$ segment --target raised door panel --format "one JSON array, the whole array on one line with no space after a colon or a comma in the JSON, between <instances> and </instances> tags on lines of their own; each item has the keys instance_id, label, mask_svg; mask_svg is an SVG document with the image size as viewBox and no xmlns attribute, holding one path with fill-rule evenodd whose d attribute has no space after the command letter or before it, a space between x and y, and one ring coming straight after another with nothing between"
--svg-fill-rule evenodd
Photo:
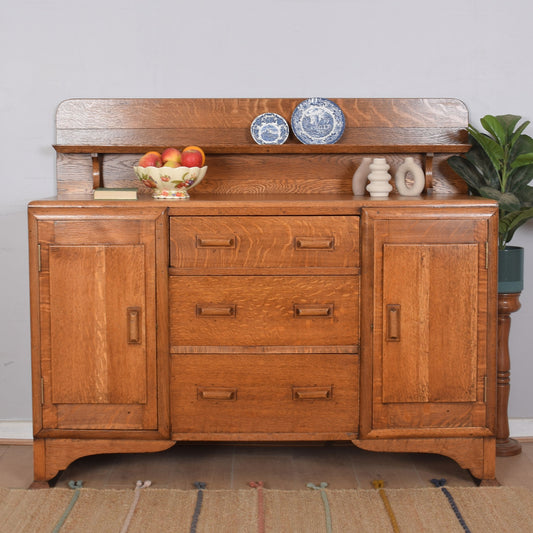
<instances>
[{"instance_id":1,"label":"raised door panel","mask_svg":"<svg viewBox=\"0 0 533 533\"><path fill-rule=\"evenodd\" d=\"M144 245L107 246L50 246L50 302L52 403L57 404L105 404L146 403L146 346L143 340L146 336L142 319L142 311L145 307L145 289L143 276L138 274L144 272Z\"/></svg>"},{"instance_id":2,"label":"raised door panel","mask_svg":"<svg viewBox=\"0 0 533 533\"><path fill-rule=\"evenodd\" d=\"M363 279L364 295L373 299L372 319L365 319L370 328L369 351L363 349L363 376L372 376L372 384L367 390L363 405L371 406L371 414L365 417L363 434L380 436L444 435L451 431L461 431L479 435L487 433L487 382L494 382L493 358L489 364L487 353L487 322L489 314L489 274L488 269L489 225L487 217L459 216L455 211L447 218L445 212L414 215L411 210L402 218L395 212L388 218L387 214L371 210L365 214L367 265Z\"/></svg>"},{"instance_id":3,"label":"raised door panel","mask_svg":"<svg viewBox=\"0 0 533 533\"><path fill-rule=\"evenodd\" d=\"M382 399L384 403L419 402L475 402L477 365L478 267L478 246L474 244L401 245L385 244L383 248L383 300L381 312L384 319L382 371L383 376ZM403 282L398 281L398 272L404 272ZM453 350L450 355L445 354L449 350Z\"/></svg>"},{"instance_id":4,"label":"raised door panel","mask_svg":"<svg viewBox=\"0 0 533 533\"><path fill-rule=\"evenodd\" d=\"M43 425L45 429L78 430L82 429L153 430L158 429L158 382L156 324L156 234L154 220L93 217L78 219L41 220L38 225L41 265L39 277L41 346L40 355L40 368L42 379Z\"/></svg>"}]
</instances>

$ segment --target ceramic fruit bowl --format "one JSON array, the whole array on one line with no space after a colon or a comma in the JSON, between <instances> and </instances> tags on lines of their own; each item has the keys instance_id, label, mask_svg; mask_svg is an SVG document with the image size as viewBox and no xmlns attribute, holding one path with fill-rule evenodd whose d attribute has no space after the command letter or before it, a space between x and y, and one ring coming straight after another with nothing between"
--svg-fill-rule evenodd
<instances>
[{"instance_id":1,"label":"ceramic fruit bowl","mask_svg":"<svg viewBox=\"0 0 533 533\"><path fill-rule=\"evenodd\" d=\"M182 166L174 168L170 167L148 167L134 166L133 168L136 175L144 184L147 187L153 189L153 198L168 199L185 199L189 198L188 190L200 183L206 174L208 166L198 167L190 167Z\"/></svg>"}]
</instances>

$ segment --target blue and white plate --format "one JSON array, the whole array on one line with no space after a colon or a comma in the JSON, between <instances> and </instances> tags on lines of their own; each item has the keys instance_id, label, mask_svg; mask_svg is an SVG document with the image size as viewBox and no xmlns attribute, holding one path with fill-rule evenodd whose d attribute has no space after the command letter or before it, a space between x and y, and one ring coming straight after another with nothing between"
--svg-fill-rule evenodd
<instances>
[{"instance_id":1,"label":"blue and white plate","mask_svg":"<svg viewBox=\"0 0 533 533\"><path fill-rule=\"evenodd\" d=\"M289 126L285 119L276 113L265 113L256 117L251 124L251 134L254 140L258 144L282 144L287 140L289 133Z\"/></svg>"},{"instance_id":2,"label":"blue and white plate","mask_svg":"<svg viewBox=\"0 0 533 533\"><path fill-rule=\"evenodd\" d=\"M323 98L311 98L301 102L295 109L292 115L291 122L292 129L296 137L304 144L332 144L338 141L341 137L344 131L345 125L345 118L343 113L339 106L330 100Z\"/></svg>"}]
</instances>

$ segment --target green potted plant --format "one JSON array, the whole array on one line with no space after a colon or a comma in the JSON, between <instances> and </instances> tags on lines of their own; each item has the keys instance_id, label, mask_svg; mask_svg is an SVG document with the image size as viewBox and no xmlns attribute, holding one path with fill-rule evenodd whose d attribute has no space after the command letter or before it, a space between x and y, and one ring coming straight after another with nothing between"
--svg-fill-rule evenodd
<instances>
[{"instance_id":1,"label":"green potted plant","mask_svg":"<svg viewBox=\"0 0 533 533\"><path fill-rule=\"evenodd\" d=\"M517 229L533 216L533 187L529 185L533 178L533 138L523 133L530 122L526 121L519 125L522 117L515 115L486 115L480 122L486 133L478 130L470 124L468 128L469 138L472 146L468 152L461 156L453 156L448 159L451 168L467 183L470 193L476 195L497 200L499 205L499 259L498 292L503 293L517 293L523 290L523 248L509 245Z\"/></svg>"}]
</instances>

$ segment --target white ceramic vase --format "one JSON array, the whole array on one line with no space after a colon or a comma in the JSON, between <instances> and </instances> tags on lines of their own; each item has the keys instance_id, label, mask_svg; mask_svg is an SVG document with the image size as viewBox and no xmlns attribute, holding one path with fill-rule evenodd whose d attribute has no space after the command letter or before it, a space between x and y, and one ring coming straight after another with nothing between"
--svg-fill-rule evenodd
<instances>
[{"instance_id":1,"label":"white ceramic vase","mask_svg":"<svg viewBox=\"0 0 533 533\"><path fill-rule=\"evenodd\" d=\"M366 190L369 192L371 197L387 197L392 189L392 185L389 183L391 176L388 171L390 167L387 163L385 158L375 158L370 165L371 172L368 177L370 183L366 186Z\"/></svg>"},{"instance_id":2,"label":"white ceramic vase","mask_svg":"<svg viewBox=\"0 0 533 533\"><path fill-rule=\"evenodd\" d=\"M425 186L425 175L423 169L414 161L413 157L407 157L399 167L395 175L395 183L398 193L403 196L416 196L421 194ZM409 186L406 180L408 174L410 174L412 182Z\"/></svg>"},{"instance_id":3,"label":"white ceramic vase","mask_svg":"<svg viewBox=\"0 0 533 533\"><path fill-rule=\"evenodd\" d=\"M360 196L365 194L365 187L368 181L368 177L370 172L370 166L372 159L369 157L364 157L361 162L361 163L355 172L352 179L352 191L355 196Z\"/></svg>"}]
</instances>

